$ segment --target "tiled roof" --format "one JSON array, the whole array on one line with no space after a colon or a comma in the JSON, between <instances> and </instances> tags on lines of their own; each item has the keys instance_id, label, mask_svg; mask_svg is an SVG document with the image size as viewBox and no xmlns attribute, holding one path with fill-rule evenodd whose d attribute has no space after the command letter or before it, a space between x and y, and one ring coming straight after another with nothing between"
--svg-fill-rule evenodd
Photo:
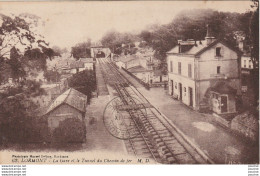
<instances>
[{"instance_id":1,"label":"tiled roof","mask_svg":"<svg viewBox=\"0 0 260 176\"><path fill-rule=\"evenodd\" d=\"M128 69L127 70L132 73L143 72L148 72L152 70L148 70L141 66L142 65L137 65L139 66L132 67Z\"/></svg>"},{"instance_id":2,"label":"tiled roof","mask_svg":"<svg viewBox=\"0 0 260 176\"><path fill-rule=\"evenodd\" d=\"M74 61L76 62L72 62L70 65L70 69L83 68L84 68L84 63L80 61Z\"/></svg>"},{"instance_id":3,"label":"tiled roof","mask_svg":"<svg viewBox=\"0 0 260 176\"><path fill-rule=\"evenodd\" d=\"M56 108L62 104L67 104L82 112L85 112L86 110L86 108L87 96L80 92L72 88L69 89L57 97L51 104L47 109L45 113L43 114L47 114L52 111Z\"/></svg>"},{"instance_id":4,"label":"tiled roof","mask_svg":"<svg viewBox=\"0 0 260 176\"><path fill-rule=\"evenodd\" d=\"M187 51L186 52L182 52L182 54L186 54L193 55L195 54L204 48L207 47L206 40L202 40L204 41L199 42L201 41L197 41L196 44L197 45L194 45ZM179 52L179 47L177 44L174 48L167 52L167 53L172 54L170 53L174 54L178 54Z\"/></svg>"},{"instance_id":5,"label":"tiled roof","mask_svg":"<svg viewBox=\"0 0 260 176\"><path fill-rule=\"evenodd\" d=\"M94 62L93 58L81 58L78 60L84 63L93 63Z\"/></svg>"},{"instance_id":6,"label":"tiled roof","mask_svg":"<svg viewBox=\"0 0 260 176\"><path fill-rule=\"evenodd\" d=\"M241 54L242 53L235 48L229 45L224 41L220 40L216 40L211 43L208 45L207 46L207 41L205 40L201 40L203 41L197 41L196 44L191 47L187 51L179 53L179 47L177 44L174 48L167 52L167 54L183 54L192 55L196 55L196 56L201 54L205 51L212 47L218 43L221 43L229 48L234 51Z\"/></svg>"},{"instance_id":7,"label":"tiled roof","mask_svg":"<svg viewBox=\"0 0 260 176\"><path fill-rule=\"evenodd\" d=\"M118 58L118 61L125 62L123 63L128 62L132 60L139 59L139 57L135 55L129 55L125 56L122 56Z\"/></svg>"}]
</instances>

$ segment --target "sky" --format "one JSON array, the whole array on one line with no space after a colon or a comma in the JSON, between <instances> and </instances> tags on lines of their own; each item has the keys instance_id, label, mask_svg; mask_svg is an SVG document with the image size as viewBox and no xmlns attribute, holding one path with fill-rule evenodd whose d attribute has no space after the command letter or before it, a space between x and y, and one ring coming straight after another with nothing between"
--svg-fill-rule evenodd
<instances>
[{"instance_id":1,"label":"sky","mask_svg":"<svg viewBox=\"0 0 260 176\"><path fill-rule=\"evenodd\" d=\"M0 2L0 13L7 14L13 14L17 15L21 13L29 13L37 15L45 22L45 26L40 29L41 33L50 44L51 46L55 45L62 48L65 47L69 48L77 43L85 41L90 38L94 41L98 41L108 30L115 30L121 32L139 32L150 24L158 23L161 24L166 24L172 21L175 15L179 12L186 9L192 9L209 8L221 11L236 12L242 13L250 9L251 1L178 1L110 1L111 2L106 1L84 2L83 1L73 2L63 1L65 2Z\"/></svg>"}]
</instances>

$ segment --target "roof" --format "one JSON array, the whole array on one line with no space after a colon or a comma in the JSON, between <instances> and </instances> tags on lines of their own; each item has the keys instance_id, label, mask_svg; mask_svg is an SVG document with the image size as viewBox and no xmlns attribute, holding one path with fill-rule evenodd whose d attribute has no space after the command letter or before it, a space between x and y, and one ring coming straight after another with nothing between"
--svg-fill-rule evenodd
<instances>
[{"instance_id":1,"label":"roof","mask_svg":"<svg viewBox=\"0 0 260 176\"><path fill-rule=\"evenodd\" d=\"M135 55L128 55L126 56L122 56L118 58L118 61L124 62L124 63L128 62L132 60L139 59L139 57Z\"/></svg>"},{"instance_id":2,"label":"roof","mask_svg":"<svg viewBox=\"0 0 260 176\"><path fill-rule=\"evenodd\" d=\"M78 60L84 63L93 63L94 62L93 58L81 58Z\"/></svg>"},{"instance_id":3,"label":"roof","mask_svg":"<svg viewBox=\"0 0 260 176\"><path fill-rule=\"evenodd\" d=\"M210 91L212 91L222 94L233 94L233 95L237 93L236 89L233 88L226 83L224 82L220 82L216 83L212 88L211 86Z\"/></svg>"},{"instance_id":4,"label":"roof","mask_svg":"<svg viewBox=\"0 0 260 176\"><path fill-rule=\"evenodd\" d=\"M132 67L128 69L127 70L132 73L143 72L149 72L153 70L148 70L141 66L142 65L137 65L139 66Z\"/></svg>"},{"instance_id":5,"label":"roof","mask_svg":"<svg viewBox=\"0 0 260 176\"><path fill-rule=\"evenodd\" d=\"M164 75L162 70L154 70L154 76L160 76L165 75L165 73Z\"/></svg>"},{"instance_id":6,"label":"roof","mask_svg":"<svg viewBox=\"0 0 260 176\"><path fill-rule=\"evenodd\" d=\"M235 48L227 44L225 41L221 40L218 39L218 40L213 41L211 44L207 45L207 41L206 40L198 41L197 41L195 45L191 46L187 51L179 53L179 47L177 44L174 48L167 52L167 54L180 54L193 55L198 56L205 52L205 51L209 49L218 43L221 43L229 48L239 54L241 54L241 52Z\"/></svg>"},{"instance_id":7,"label":"roof","mask_svg":"<svg viewBox=\"0 0 260 176\"><path fill-rule=\"evenodd\" d=\"M51 104L47 109L45 113L43 114L47 114L49 113L58 107L63 104L66 104L78 110L79 111L84 112L86 111L86 107L85 107L87 100L87 96L84 94L72 88L69 89L57 97Z\"/></svg>"},{"instance_id":8,"label":"roof","mask_svg":"<svg viewBox=\"0 0 260 176\"><path fill-rule=\"evenodd\" d=\"M70 65L70 69L83 68L84 68L84 63L80 61L74 61L76 62L72 62Z\"/></svg>"}]
</instances>

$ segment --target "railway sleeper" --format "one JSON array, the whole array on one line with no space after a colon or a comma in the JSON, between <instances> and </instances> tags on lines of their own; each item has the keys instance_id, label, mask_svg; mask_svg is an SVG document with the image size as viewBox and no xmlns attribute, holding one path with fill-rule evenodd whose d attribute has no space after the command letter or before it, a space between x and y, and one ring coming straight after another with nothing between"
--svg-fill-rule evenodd
<instances>
[{"instance_id":1,"label":"railway sleeper","mask_svg":"<svg viewBox=\"0 0 260 176\"><path fill-rule=\"evenodd\" d=\"M165 127L163 125L159 125L151 123L152 126L157 130L165 130Z\"/></svg>"},{"instance_id":2,"label":"railway sleeper","mask_svg":"<svg viewBox=\"0 0 260 176\"><path fill-rule=\"evenodd\" d=\"M160 136L164 138L165 137L172 137L172 134L168 132L164 132L166 133L158 133Z\"/></svg>"},{"instance_id":3,"label":"railway sleeper","mask_svg":"<svg viewBox=\"0 0 260 176\"><path fill-rule=\"evenodd\" d=\"M178 142L174 136L166 136L168 137L163 137L163 139L166 143L167 144L173 144L178 143Z\"/></svg>"},{"instance_id":4,"label":"railway sleeper","mask_svg":"<svg viewBox=\"0 0 260 176\"><path fill-rule=\"evenodd\" d=\"M166 144L162 141L159 142L155 144L157 145L155 146L160 147L165 145Z\"/></svg>"},{"instance_id":5,"label":"railway sleeper","mask_svg":"<svg viewBox=\"0 0 260 176\"><path fill-rule=\"evenodd\" d=\"M175 156L175 157L179 162L181 164L195 164L198 162L192 158L190 154L186 153L184 154Z\"/></svg>"}]
</instances>

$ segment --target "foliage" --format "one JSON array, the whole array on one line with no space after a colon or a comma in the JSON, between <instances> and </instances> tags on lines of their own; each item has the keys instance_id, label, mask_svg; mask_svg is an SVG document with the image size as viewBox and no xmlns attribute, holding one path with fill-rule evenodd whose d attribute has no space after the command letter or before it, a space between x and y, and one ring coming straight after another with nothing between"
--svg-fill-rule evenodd
<instances>
[{"instance_id":1,"label":"foliage","mask_svg":"<svg viewBox=\"0 0 260 176\"><path fill-rule=\"evenodd\" d=\"M58 71L46 70L44 72L44 76L47 80L49 82L56 82L60 81L61 75Z\"/></svg>"},{"instance_id":2,"label":"foliage","mask_svg":"<svg viewBox=\"0 0 260 176\"><path fill-rule=\"evenodd\" d=\"M77 59L82 58L87 58L91 57L91 53L90 49L91 45L91 41L89 38L87 42L85 42L77 44L73 47L71 49L71 53L73 57Z\"/></svg>"},{"instance_id":3,"label":"foliage","mask_svg":"<svg viewBox=\"0 0 260 176\"><path fill-rule=\"evenodd\" d=\"M147 42L149 46L156 50L156 53L159 58L163 60L165 57L165 53L177 44L177 40L181 39L184 40L190 39L199 40L203 40L206 35L206 25L209 24L212 30L213 35L217 38L221 39L225 39L234 46L236 45L236 42L234 34L235 31L242 30L245 34L249 30L245 28L248 24L248 14L231 13L225 12L220 12L208 9L197 9L195 10L187 10L182 12L177 15L171 23L164 25L159 26L157 25L151 26L149 30L145 30L141 32L140 36L143 40Z\"/></svg>"},{"instance_id":4,"label":"foliage","mask_svg":"<svg viewBox=\"0 0 260 176\"><path fill-rule=\"evenodd\" d=\"M41 88L41 84L38 82L31 80L28 80L21 82L22 88L22 92L26 95L28 96L26 97L34 97L39 96L45 94L45 93L44 89Z\"/></svg>"},{"instance_id":5,"label":"foliage","mask_svg":"<svg viewBox=\"0 0 260 176\"><path fill-rule=\"evenodd\" d=\"M253 81L254 79L253 89L255 96L254 104L255 106L259 106L259 1L257 0L253 0L254 3L253 8L256 8L254 12L253 11L250 17L249 30L249 37L250 51L251 59L253 64L253 68L254 68L252 73Z\"/></svg>"},{"instance_id":6,"label":"foliage","mask_svg":"<svg viewBox=\"0 0 260 176\"><path fill-rule=\"evenodd\" d=\"M11 77L16 81L20 81L20 78L24 78L29 75L31 70L37 69L38 70L46 70L46 59L51 59L59 54L48 47L48 43L40 37L40 35L32 31L36 25L39 18L36 16L27 14L23 14L18 16L11 17L4 15L0 14L0 18L2 21L0 28L0 64L1 62L0 71L1 74L0 79L0 83L5 82ZM30 18L32 22L28 22L28 18ZM9 73L5 74L2 73Z\"/></svg>"},{"instance_id":7,"label":"foliage","mask_svg":"<svg viewBox=\"0 0 260 176\"><path fill-rule=\"evenodd\" d=\"M84 142L85 140L86 134L86 130L85 123L82 121L78 119L74 118L68 118L61 122L60 123L58 127L54 130L53 135L54 141L58 143L65 143L80 142Z\"/></svg>"},{"instance_id":8,"label":"foliage","mask_svg":"<svg viewBox=\"0 0 260 176\"><path fill-rule=\"evenodd\" d=\"M259 59L259 6L258 1L254 1L254 7L256 7L256 10L251 14L250 19L249 26L249 30L250 48L251 57L253 64L254 68L256 68L258 67Z\"/></svg>"},{"instance_id":9,"label":"foliage","mask_svg":"<svg viewBox=\"0 0 260 176\"><path fill-rule=\"evenodd\" d=\"M81 92L86 95L87 95L88 99L89 102L92 95L90 94L96 90L96 81L95 72L92 70L85 70L83 71L82 71L73 75L69 80L68 83L69 87L71 87Z\"/></svg>"},{"instance_id":10,"label":"foliage","mask_svg":"<svg viewBox=\"0 0 260 176\"><path fill-rule=\"evenodd\" d=\"M125 54L130 52L132 53L136 52L134 50L130 51L130 48L133 48L134 44L133 43L134 41L139 40L139 37L130 33L120 33L116 31L109 31L102 37L101 41L102 45L107 47L115 54L119 54L123 53ZM123 48L122 44L126 45Z\"/></svg>"},{"instance_id":11,"label":"foliage","mask_svg":"<svg viewBox=\"0 0 260 176\"><path fill-rule=\"evenodd\" d=\"M36 105L28 99L26 97L24 94L20 93L21 94L16 94L12 96L8 96L2 99L1 98L0 105L1 106L0 113L0 143L2 138L5 142L24 142L29 138L25 137L31 132L27 130L27 125L30 120L30 114L27 110L27 109L32 108L32 109L36 108ZM12 92L16 91L18 90L12 90L14 91Z\"/></svg>"}]
</instances>

